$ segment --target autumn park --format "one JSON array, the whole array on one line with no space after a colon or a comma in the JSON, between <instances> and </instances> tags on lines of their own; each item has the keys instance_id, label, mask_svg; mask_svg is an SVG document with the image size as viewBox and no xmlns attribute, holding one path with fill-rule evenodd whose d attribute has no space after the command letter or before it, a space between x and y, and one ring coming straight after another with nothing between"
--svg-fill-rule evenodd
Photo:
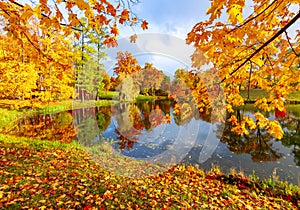
<instances>
[{"instance_id":1,"label":"autumn park","mask_svg":"<svg viewBox=\"0 0 300 210\"><path fill-rule=\"evenodd\" d=\"M300 0L218 0L204 1L84 0L0 0L0 209L235 209L300 209Z\"/></svg>"}]
</instances>

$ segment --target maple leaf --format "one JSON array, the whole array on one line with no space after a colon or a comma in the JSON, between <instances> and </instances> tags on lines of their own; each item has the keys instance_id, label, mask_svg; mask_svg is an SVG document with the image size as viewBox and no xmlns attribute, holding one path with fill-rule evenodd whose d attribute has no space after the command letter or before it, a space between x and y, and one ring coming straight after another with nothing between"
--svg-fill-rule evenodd
<instances>
[{"instance_id":1,"label":"maple leaf","mask_svg":"<svg viewBox=\"0 0 300 210\"><path fill-rule=\"evenodd\" d=\"M129 20L129 10L126 9L122 11L121 16L119 20L119 23L122 24L128 20Z\"/></svg>"},{"instance_id":2,"label":"maple leaf","mask_svg":"<svg viewBox=\"0 0 300 210\"><path fill-rule=\"evenodd\" d=\"M112 28L111 26L111 32L110 30L111 34L115 35L115 36L119 34L119 29L117 27L116 22Z\"/></svg>"},{"instance_id":3,"label":"maple leaf","mask_svg":"<svg viewBox=\"0 0 300 210\"><path fill-rule=\"evenodd\" d=\"M74 2L80 10L87 10L89 7L88 3L87 3L83 0L75 0Z\"/></svg>"},{"instance_id":4,"label":"maple leaf","mask_svg":"<svg viewBox=\"0 0 300 210\"><path fill-rule=\"evenodd\" d=\"M131 21L130 27L131 26L133 26L138 20L138 18L134 17L133 17Z\"/></svg>"},{"instance_id":5,"label":"maple leaf","mask_svg":"<svg viewBox=\"0 0 300 210\"><path fill-rule=\"evenodd\" d=\"M107 19L103 14L99 14L101 15L97 15L95 18L95 20L100 26L107 25L109 23L109 19L108 21Z\"/></svg>"},{"instance_id":6,"label":"maple leaf","mask_svg":"<svg viewBox=\"0 0 300 210\"><path fill-rule=\"evenodd\" d=\"M135 43L137 38L137 36L138 35L134 34L130 36L130 41L131 43Z\"/></svg>"},{"instance_id":7,"label":"maple leaf","mask_svg":"<svg viewBox=\"0 0 300 210\"><path fill-rule=\"evenodd\" d=\"M67 1L66 3L66 7L68 11L72 11L71 10L74 5L75 4L71 1Z\"/></svg>"},{"instance_id":8,"label":"maple leaf","mask_svg":"<svg viewBox=\"0 0 300 210\"><path fill-rule=\"evenodd\" d=\"M56 16L61 22L63 18L62 14L56 4L55 3L56 11Z\"/></svg>"},{"instance_id":9,"label":"maple leaf","mask_svg":"<svg viewBox=\"0 0 300 210\"><path fill-rule=\"evenodd\" d=\"M100 13L105 10L105 9L104 5L98 2L96 2L96 3L93 8L93 9L97 10L98 13Z\"/></svg>"},{"instance_id":10,"label":"maple leaf","mask_svg":"<svg viewBox=\"0 0 300 210\"><path fill-rule=\"evenodd\" d=\"M108 47L116 47L118 45L117 41L115 37L110 37L106 38L103 42L103 44L104 44Z\"/></svg>"},{"instance_id":11,"label":"maple leaf","mask_svg":"<svg viewBox=\"0 0 300 210\"><path fill-rule=\"evenodd\" d=\"M108 4L106 7L107 13L112 15L114 18L116 15L116 9L112 6L114 5Z\"/></svg>"},{"instance_id":12,"label":"maple leaf","mask_svg":"<svg viewBox=\"0 0 300 210\"><path fill-rule=\"evenodd\" d=\"M143 30L149 29L148 28L148 22L144 20L143 19L141 26Z\"/></svg>"}]
</instances>

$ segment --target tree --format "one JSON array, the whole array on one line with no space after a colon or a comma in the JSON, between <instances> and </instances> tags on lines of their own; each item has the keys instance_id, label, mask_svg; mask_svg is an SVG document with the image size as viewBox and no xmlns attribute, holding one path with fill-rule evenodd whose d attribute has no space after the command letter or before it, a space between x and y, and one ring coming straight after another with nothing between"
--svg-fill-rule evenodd
<instances>
[{"instance_id":1,"label":"tree","mask_svg":"<svg viewBox=\"0 0 300 210\"><path fill-rule=\"evenodd\" d=\"M153 66L153 64L149 63L145 63L145 65L139 73L135 75L135 80L139 81L139 84L141 92L147 95L155 95L155 91L160 89L163 81L164 79L164 73Z\"/></svg>"},{"instance_id":2,"label":"tree","mask_svg":"<svg viewBox=\"0 0 300 210\"><path fill-rule=\"evenodd\" d=\"M34 96L44 102L48 102L57 99L66 99L72 96L74 81L73 66L78 58L71 45L70 41L74 38L80 38L80 33L84 30L89 30L96 31L96 34L102 37L101 42L98 42L96 48L100 53L99 46L105 45L109 47L118 45L116 39L119 32L118 26L126 24L133 26L139 24L143 29L147 29L147 21L139 19L130 12L130 6L138 2L135 0L126 2L121 0L114 4L105 0L97 1L91 0L87 1L83 0L66 1L56 0L53 1L43 0L38 3L31 1L31 5L27 4L21 4L17 1L13 0L5 0L0 2L1 38L5 38L8 41L12 40L17 49L12 56L10 51L6 46L2 45L5 51L0 59L4 62L6 66L1 66L1 82L6 80L13 84L22 84L21 80L27 81L26 84L17 87L11 87L12 91L7 92L2 98L6 98L8 93L20 98L33 98L32 90L38 89ZM12 77L10 73L20 75L19 80L10 80L18 76ZM14 64L15 58L21 60L22 64ZM83 16L86 21L86 25L79 21ZM5 91L5 84L1 85L1 90ZM26 74L33 76L27 80ZM7 62L7 57L15 57L9 58L11 62ZM28 104L32 106L38 105L36 104ZM27 73L25 69L29 69Z\"/></svg>"},{"instance_id":3,"label":"tree","mask_svg":"<svg viewBox=\"0 0 300 210\"><path fill-rule=\"evenodd\" d=\"M220 84L223 88L227 99L227 110L232 116L229 120L239 134L247 134L249 130L259 127L267 130L277 138L282 138L283 132L277 120L269 120L258 111L252 119L247 118L238 119L233 113L235 107L244 105L247 100L242 97L240 92L243 87L249 90L253 86L266 91L269 96L256 100L255 106L265 111L271 111L276 109L280 111L284 110L284 99L290 92L300 90L300 76L299 72L300 54L300 30L295 31L295 37L291 38L287 29L291 26L296 23L300 16L299 11L293 11L293 5L299 5L299 1L295 0L271 1L255 0L251 2L252 6L250 10L251 14L247 16L249 11L245 11L246 1L212 0L210 8L206 11L209 16L208 20L203 21L196 24L188 35L186 40L188 44L193 44L196 49L192 57L194 67L199 70L205 65L211 63L216 71L220 80ZM224 11L227 18L226 20L220 18Z\"/></svg>"},{"instance_id":4,"label":"tree","mask_svg":"<svg viewBox=\"0 0 300 210\"><path fill-rule=\"evenodd\" d=\"M127 51L125 53L121 52L118 52L117 55L117 62L115 67L114 68L114 74L118 75L117 76L117 80L121 81L123 79L128 76L132 75L137 72L141 70L141 66L139 64L137 59L133 57L131 53Z\"/></svg>"},{"instance_id":5,"label":"tree","mask_svg":"<svg viewBox=\"0 0 300 210\"><path fill-rule=\"evenodd\" d=\"M117 77L114 83L115 87L116 90L119 91L119 99L123 101L130 101L134 100L137 96L139 92L138 84L137 82L132 76L141 70L141 66L139 64L137 59L132 56L132 54L127 51L125 53L121 52L117 52L117 62L114 68L114 72L117 76Z\"/></svg>"},{"instance_id":6,"label":"tree","mask_svg":"<svg viewBox=\"0 0 300 210\"><path fill-rule=\"evenodd\" d=\"M53 100L72 98L73 90L72 85L74 81L73 68L73 63L77 58L76 54L73 50L70 40L58 32L49 28L47 34L41 34L40 29L37 25L35 19L30 19L26 27L38 42L36 46L33 44L26 33L14 35L15 31L10 31L8 21L4 20L1 24L0 47L2 52L0 55L0 87L1 91L0 98L7 99L21 99L23 103L18 105L23 106L36 107ZM19 11L19 15L23 15L24 11ZM4 12L0 10L0 17Z\"/></svg>"},{"instance_id":7,"label":"tree","mask_svg":"<svg viewBox=\"0 0 300 210\"><path fill-rule=\"evenodd\" d=\"M65 36L69 35L73 33L78 37L80 31L77 26L81 26L80 19L83 15L85 17L89 26L99 33L102 31L102 28L107 28L103 43L109 47L117 45L116 38L119 33L118 25L123 24L128 24L132 26L139 24L143 29L147 29L147 21L138 19L135 15L130 12L130 6L139 2L136 0L125 1L119 0L116 5L109 1L103 0L98 1L92 0L87 1L83 0L66 1L56 0L51 2L47 0L39 1L39 3L32 1L33 6L26 4L22 5L18 1L12 0L3 0L0 4L1 17L7 21L7 29L15 36L26 35L26 38L31 41L33 45L38 46L38 40L34 39L35 35L30 33L27 26L29 18L35 18L42 34L47 34L48 29L51 28L57 31L63 32Z\"/></svg>"},{"instance_id":8,"label":"tree","mask_svg":"<svg viewBox=\"0 0 300 210\"><path fill-rule=\"evenodd\" d=\"M81 35L79 41L75 42L75 46L79 52L78 51L80 59L75 63L76 69L76 91L79 98L83 101L88 97L87 99L94 99L98 91L98 88L102 79L102 71L104 71L104 65L101 63L106 54L103 50L104 48L102 42L103 37L104 39L104 30L100 34L94 29L88 25L86 18L81 18L80 23Z\"/></svg>"}]
</instances>

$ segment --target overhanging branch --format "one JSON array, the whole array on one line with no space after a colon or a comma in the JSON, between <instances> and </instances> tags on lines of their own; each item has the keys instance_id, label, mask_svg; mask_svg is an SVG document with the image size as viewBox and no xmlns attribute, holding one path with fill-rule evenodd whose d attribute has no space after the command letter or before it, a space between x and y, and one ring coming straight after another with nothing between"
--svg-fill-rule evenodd
<instances>
[{"instance_id":1,"label":"overhanging branch","mask_svg":"<svg viewBox=\"0 0 300 210\"><path fill-rule=\"evenodd\" d=\"M25 6L15 1L9 1L12 3L22 8ZM72 30L74 30L82 32L82 30L74 27L71 27ZM63 23L59 23L60 25L65 27L69 27L67 24ZM44 17L48 18L50 17L42 13L41 15Z\"/></svg>"},{"instance_id":2,"label":"overhanging branch","mask_svg":"<svg viewBox=\"0 0 300 210\"><path fill-rule=\"evenodd\" d=\"M293 19L292 18L288 24L287 24L274 35L266 42L256 50L242 63L234 70L228 75L231 76L235 73L248 62L257 54L264 48L273 41L279 36L283 33L292 25L300 18L300 11ZM221 80L221 83L225 81L226 79L226 77Z\"/></svg>"}]
</instances>

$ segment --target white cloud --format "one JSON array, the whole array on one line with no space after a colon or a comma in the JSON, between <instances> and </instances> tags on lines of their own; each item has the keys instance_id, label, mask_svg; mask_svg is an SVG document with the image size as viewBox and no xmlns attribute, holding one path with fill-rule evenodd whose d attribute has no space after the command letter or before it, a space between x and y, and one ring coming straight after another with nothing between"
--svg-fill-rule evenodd
<instances>
[{"instance_id":1,"label":"white cloud","mask_svg":"<svg viewBox=\"0 0 300 210\"><path fill-rule=\"evenodd\" d=\"M119 46L115 48L108 49L107 52L110 58L109 62L106 63L106 68L108 71L111 70L116 62L115 58L118 51L128 51L132 53L134 57L136 57L141 65L143 66L145 62L153 63L154 66L161 70L169 72L173 72L179 68L184 68L189 69L191 63L190 56L194 50L192 46L186 44L184 39L179 38L171 35L158 33L144 33L142 34L138 34L138 39L137 37L136 43L130 43L128 37L119 40Z\"/></svg>"}]
</instances>

